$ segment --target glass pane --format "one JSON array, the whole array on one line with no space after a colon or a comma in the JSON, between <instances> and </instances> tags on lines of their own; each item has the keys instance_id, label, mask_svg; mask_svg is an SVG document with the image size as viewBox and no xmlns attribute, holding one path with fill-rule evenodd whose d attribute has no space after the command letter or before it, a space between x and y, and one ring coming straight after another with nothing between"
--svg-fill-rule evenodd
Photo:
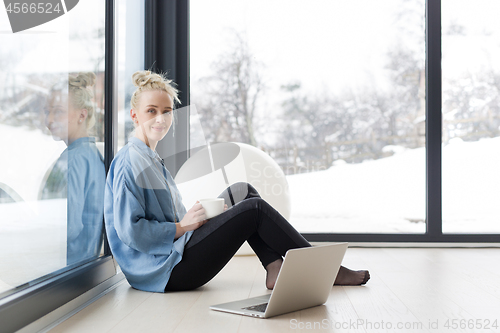
<instances>
[{"instance_id":1,"label":"glass pane","mask_svg":"<svg viewBox=\"0 0 500 333\"><path fill-rule=\"evenodd\" d=\"M98 0L82 1L68 13L40 26L13 34L5 11L0 11L0 139L0 217L0 297L42 280L50 275L91 260L102 254L103 226L103 202L105 175L103 159L104 79L104 2Z\"/></svg>"},{"instance_id":2,"label":"glass pane","mask_svg":"<svg viewBox=\"0 0 500 333\"><path fill-rule=\"evenodd\" d=\"M497 14L500 10L500 2L493 0L468 1L462 0L446 0L442 2L443 127L443 233L500 233L500 212L497 207L500 200L500 110L500 27Z\"/></svg>"},{"instance_id":3,"label":"glass pane","mask_svg":"<svg viewBox=\"0 0 500 333\"><path fill-rule=\"evenodd\" d=\"M256 186L266 200L290 194L289 209L282 212L300 232L351 233L425 233L425 67L424 0L283 1L231 0L208 1L192 0L190 4L191 102L197 107L194 122L200 122L207 142L235 141L255 146L273 158L286 176L289 188L267 186L262 182ZM261 175L268 169L263 166L246 174L252 184L251 172ZM199 139L199 133L192 134Z\"/></svg>"},{"instance_id":4,"label":"glass pane","mask_svg":"<svg viewBox=\"0 0 500 333\"><path fill-rule=\"evenodd\" d=\"M122 148L128 141L130 135L134 128L130 115L130 100L135 88L132 82L132 73L144 69L144 1L131 0L116 2L117 17L116 15L117 27L116 32L118 71L117 76L118 100L118 150Z\"/></svg>"}]
</instances>

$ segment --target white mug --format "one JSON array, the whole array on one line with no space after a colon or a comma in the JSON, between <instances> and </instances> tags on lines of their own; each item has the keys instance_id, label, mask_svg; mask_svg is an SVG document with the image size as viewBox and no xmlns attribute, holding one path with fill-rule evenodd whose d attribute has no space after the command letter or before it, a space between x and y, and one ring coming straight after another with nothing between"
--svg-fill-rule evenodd
<instances>
[{"instance_id":1,"label":"white mug","mask_svg":"<svg viewBox=\"0 0 500 333\"><path fill-rule=\"evenodd\" d=\"M224 211L224 204L225 202L223 198L207 198L203 199L198 200L205 210L206 219L209 219L214 217L220 214Z\"/></svg>"}]
</instances>

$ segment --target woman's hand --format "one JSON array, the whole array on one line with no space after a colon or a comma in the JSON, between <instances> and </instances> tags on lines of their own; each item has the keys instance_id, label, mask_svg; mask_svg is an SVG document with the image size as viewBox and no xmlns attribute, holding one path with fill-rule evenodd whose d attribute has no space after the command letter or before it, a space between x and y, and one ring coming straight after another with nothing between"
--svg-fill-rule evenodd
<instances>
[{"instance_id":1,"label":"woman's hand","mask_svg":"<svg viewBox=\"0 0 500 333\"><path fill-rule=\"evenodd\" d=\"M208 219L205 219L205 210L199 202L198 200L193 207L189 209L181 221L176 226L176 233L175 238L179 238L185 233L189 231L196 230L208 221Z\"/></svg>"},{"instance_id":2,"label":"woman's hand","mask_svg":"<svg viewBox=\"0 0 500 333\"><path fill-rule=\"evenodd\" d=\"M224 206L224 210L225 212L228 208L227 204L225 204Z\"/></svg>"}]
</instances>

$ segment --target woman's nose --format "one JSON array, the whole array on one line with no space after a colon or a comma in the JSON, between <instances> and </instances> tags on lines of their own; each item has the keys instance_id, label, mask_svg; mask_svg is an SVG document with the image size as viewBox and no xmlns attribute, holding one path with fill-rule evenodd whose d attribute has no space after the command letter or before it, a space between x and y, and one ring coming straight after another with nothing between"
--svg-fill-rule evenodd
<instances>
[{"instance_id":1,"label":"woman's nose","mask_svg":"<svg viewBox=\"0 0 500 333\"><path fill-rule=\"evenodd\" d=\"M46 111L45 114L45 123L48 124L53 123L53 112L49 111Z\"/></svg>"},{"instance_id":2,"label":"woman's nose","mask_svg":"<svg viewBox=\"0 0 500 333\"><path fill-rule=\"evenodd\" d=\"M161 123L165 122L165 117L162 115L160 115L156 117L156 121L157 123Z\"/></svg>"}]
</instances>

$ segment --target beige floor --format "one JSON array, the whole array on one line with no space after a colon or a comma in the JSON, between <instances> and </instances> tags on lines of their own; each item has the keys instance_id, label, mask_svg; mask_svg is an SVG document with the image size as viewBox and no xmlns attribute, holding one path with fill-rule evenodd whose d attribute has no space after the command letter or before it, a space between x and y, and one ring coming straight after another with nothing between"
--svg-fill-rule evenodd
<instances>
[{"instance_id":1,"label":"beige floor","mask_svg":"<svg viewBox=\"0 0 500 333\"><path fill-rule=\"evenodd\" d=\"M319 331L354 332L500 332L500 249L408 249L354 248L348 250L344 262L346 266L356 269L369 268L372 278L365 287L333 287L328 301L325 305L264 320L212 311L208 309L210 305L268 293L264 286L265 273L256 257L236 257L207 285L195 291L163 294L150 293L134 290L125 282L108 294L56 327L50 332L122 332L304 332ZM486 325L496 325L496 329L485 329Z\"/></svg>"}]
</instances>

